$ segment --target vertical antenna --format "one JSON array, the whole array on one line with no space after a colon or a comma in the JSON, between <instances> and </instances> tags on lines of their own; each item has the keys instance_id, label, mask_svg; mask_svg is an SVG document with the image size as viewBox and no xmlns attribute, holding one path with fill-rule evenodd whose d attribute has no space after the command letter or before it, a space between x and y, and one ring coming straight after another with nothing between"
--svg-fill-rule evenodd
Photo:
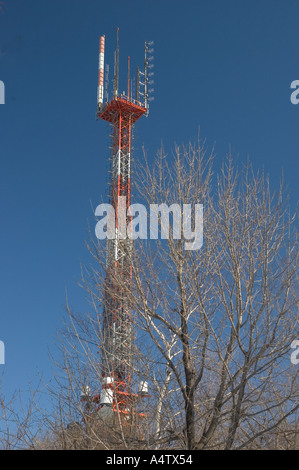
<instances>
[{"instance_id":1,"label":"vertical antenna","mask_svg":"<svg viewBox=\"0 0 299 470\"><path fill-rule=\"evenodd\" d=\"M148 63L147 54L148 46L146 41L145 43L145 47L144 66L144 106L148 111L148 102L147 83L148 79L147 77L147 73Z\"/></svg>"},{"instance_id":2,"label":"vertical antenna","mask_svg":"<svg viewBox=\"0 0 299 470\"><path fill-rule=\"evenodd\" d=\"M109 66L107 63L105 66L105 76L104 93L104 101L107 102L108 102L109 96Z\"/></svg>"},{"instance_id":3,"label":"vertical antenna","mask_svg":"<svg viewBox=\"0 0 299 470\"><path fill-rule=\"evenodd\" d=\"M115 67L114 74L115 72L114 79L114 85L113 98L116 99L118 95L118 89L119 71L119 28L117 28L117 45L115 57Z\"/></svg>"},{"instance_id":4,"label":"vertical antenna","mask_svg":"<svg viewBox=\"0 0 299 470\"><path fill-rule=\"evenodd\" d=\"M99 108L101 108L103 104L104 90L104 58L105 40L105 36L101 36L100 38L99 53L99 69L98 82L98 86L97 103Z\"/></svg>"},{"instance_id":5,"label":"vertical antenna","mask_svg":"<svg viewBox=\"0 0 299 470\"><path fill-rule=\"evenodd\" d=\"M127 94L129 101L130 99L130 58L128 55L128 67L127 84Z\"/></svg>"},{"instance_id":6,"label":"vertical antenna","mask_svg":"<svg viewBox=\"0 0 299 470\"><path fill-rule=\"evenodd\" d=\"M153 100L153 96L149 97L149 94L153 92L155 90L153 89L148 89L148 85L153 83L153 80L149 80L149 78L148 77L153 75L153 72L148 72L148 69L152 69L154 64L150 63L153 59L153 56L147 56L153 52L153 48L149 47L153 45L153 41L146 41L145 44L145 49L144 70L144 106L147 110L146 115L147 117L149 113L149 102Z\"/></svg>"},{"instance_id":7,"label":"vertical antenna","mask_svg":"<svg viewBox=\"0 0 299 470\"><path fill-rule=\"evenodd\" d=\"M139 68L137 65L137 69L136 86L136 100L138 104L139 102L139 94L140 78Z\"/></svg>"}]
</instances>

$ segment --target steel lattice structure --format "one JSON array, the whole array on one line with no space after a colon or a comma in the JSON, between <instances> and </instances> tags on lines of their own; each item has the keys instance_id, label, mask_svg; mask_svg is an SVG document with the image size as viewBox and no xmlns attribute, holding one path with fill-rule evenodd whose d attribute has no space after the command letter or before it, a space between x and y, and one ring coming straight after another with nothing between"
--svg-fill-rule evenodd
<instances>
[{"instance_id":1,"label":"steel lattice structure","mask_svg":"<svg viewBox=\"0 0 299 470\"><path fill-rule=\"evenodd\" d=\"M107 99L104 104L104 58L105 36L100 36L99 72L97 117L109 123L112 129L111 189L110 202L115 212L115 238L107 240L107 250L106 273L102 327L102 393L93 399L102 406L111 406L116 411L130 416L133 412L132 404L139 394L133 393L132 381L133 373L133 365L132 361L134 341L132 323L132 311L129 306L125 287L132 282L132 271L131 258L133 241L126 234L122 233L118 217L120 211L125 212L125 227L130 220L129 209L131 198L131 181L132 133L133 127L137 120L144 115L148 115L148 59L149 43L145 42L144 73L137 69L136 100L130 94L130 79L129 72L130 60L128 56L128 72L127 95L118 95L119 56L118 29L117 30L117 46L115 54L115 59L113 89L113 97L110 101L106 92ZM144 75L144 82L140 81L140 75Z\"/></svg>"}]
</instances>

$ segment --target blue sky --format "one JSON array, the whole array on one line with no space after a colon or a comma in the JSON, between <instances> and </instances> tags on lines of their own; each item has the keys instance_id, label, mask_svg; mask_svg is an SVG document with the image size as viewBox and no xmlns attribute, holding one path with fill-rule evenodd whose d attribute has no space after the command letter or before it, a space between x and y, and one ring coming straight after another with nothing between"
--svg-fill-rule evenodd
<instances>
[{"instance_id":1,"label":"blue sky","mask_svg":"<svg viewBox=\"0 0 299 470\"><path fill-rule=\"evenodd\" d=\"M136 148L134 156L137 160L142 144L152 156L163 141L166 151L170 153L174 143L180 144L196 139L199 127L210 149L215 143L216 165L230 147L241 163L249 155L256 169L263 168L269 174L274 188L278 185L282 169L289 187L292 205L296 204L298 193L299 108L290 102L290 82L299 79L299 2L295 0L184 0L123 1L77 0L8 0L0 16L0 79L5 83L6 103L0 106L0 201L1 221L0 244L0 338L6 345L6 366L0 365L0 373L4 370L4 390L26 389L29 381L35 381L39 370L47 380L51 374L48 350L53 349L57 330L62 326L66 288L73 308L83 313L87 308L83 293L75 282L80 275L80 262L87 263L91 260L83 243L88 237L88 220L93 223L91 204L95 207L107 193L108 128L105 122L95 121L98 59L98 36L106 34L106 58L112 71L116 27L120 27L120 88L125 89L127 55L131 57L132 70L142 64L144 40L153 40L155 44L155 98L148 118L144 118L136 125Z\"/></svg>"}]
</instances>

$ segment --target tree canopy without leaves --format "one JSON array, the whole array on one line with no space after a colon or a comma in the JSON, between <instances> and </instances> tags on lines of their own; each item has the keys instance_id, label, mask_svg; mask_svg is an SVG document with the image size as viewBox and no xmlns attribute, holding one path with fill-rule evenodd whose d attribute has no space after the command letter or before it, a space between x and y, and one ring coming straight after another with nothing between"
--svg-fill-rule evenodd
<instances>
[{"instance_id":1,"label":"tree canopy without leaves","mask_svg":"<svg viewBox=\"0 0 299 470\"><path fill-rule=\"evenodd\" d=\"M295 436L298 405L297 367L290 361L290 348L292 341L298 337L298 273L297 269L298 253L295 217L291 215L283 183L275 194L271 189L269 179L261 172L255 172L249 161L239 169L231 155L225 158L221 169L213 173L213 157L197 146L176 147L174 157L169 157L161 150L152 166L145 156L135 171L134 202L142 203L149 208L151 204L179 204L183 211L184 204L204 204L203 247L197 250L185 250L183 239L176 239L171 231L168 239L136 240L133 245L132 264L133 283L126 283L121 276L115 279L134 313L134 325L136 336L133 358L136 378L150 382L152 398L144 405L147 409L147 445L156 447L171 446L192 449L239 449L271 447L279 430L285 427ZM84 282L96 306L103 297L105 265L105 253L102 242L96 241L88 246L96 261L90 277L84 277Z\"/></svg>"},{"instance_id":2,"label":"tree canopy without leaves","mask_svg":"<svg viewBox=\"0 0 299 470\"><path fill-rule=\"evenodd\" d=\"M147 239L135 239L131 253L132 282L125 282L124 276L116 276L112 285L117 284L133 314L134 345L130 359L134 369L133 385L141 380L149 383L151 397L136 405L136 419L126 426L119 420L110 421L93 405L80 402L78 395L85 383L91 387L91 394L98 394L101 386L101 362L107 353L102 337L101 316L104 299L106 267L106 242L93 238L87 245L93 257L92 265L82 268L82 286L86 289L90 302L90 312L78 318L68 306L69 319L61 340L64 380L55 388L56 412L47 422L52 435L48 447L74 448L227 449L295 449L298 432L298 366L291 363L291 343L298 338L298 251L296 221L291 213L283 183L275 193L263 172L255 172L249 161L239 168L231 155L225 158L221 168L216 168L212 155L208 155L199 145L185 147L176 147L174 155L168 156L161 150L152 164L145 155L134 173L133 199L149 208L151 204L178 204L183 212L184 204L203 204L203 245L200 249L185 250L184 239L176 239L171 229L169 238Z\"/></svg>"}]
</instances>

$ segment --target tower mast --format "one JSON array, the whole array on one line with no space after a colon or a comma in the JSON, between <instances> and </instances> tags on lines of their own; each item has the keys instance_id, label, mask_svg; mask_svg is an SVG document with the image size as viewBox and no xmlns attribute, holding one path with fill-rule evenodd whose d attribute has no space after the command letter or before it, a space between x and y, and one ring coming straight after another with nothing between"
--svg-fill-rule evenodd
<instances>
[{"instance_id":1,"label":"tower mast","mask_svg":"<svg viewBox=\"0 0 299 470\"><path fill-rule=\"evenodd\" d=\"M102 326L102 392L93 399L100 407L109 406L128 421L134 415L133 404L139 395L133 392L132 382L133 376L133 365L132 361L134 340L133 338L132 313L125 290L122 286L128 286L132 280L132 267L131 263L132 241L124 230L129 220L128 210L131 199L131 169L132 147L132 129L139 118L148 113L146 84L143 102L139 102L139 72L136 86L137 92L136 100L130 96L130 60L128 56L127 96L123 94L119 96L119 31L117 27L117 45L115 55L113 90L113 98L103 103L104 50L105 36L100 37L100 57L97 118L101 119L109 123L112 129L112 152L110 201L115 211L115 239L107 239L107 253L104 304ZM146 392L147 386L145 383L143 389L138 391ZM125 214L125 220L121 220L121 214Z\"/></svg>"}]
</instances>

